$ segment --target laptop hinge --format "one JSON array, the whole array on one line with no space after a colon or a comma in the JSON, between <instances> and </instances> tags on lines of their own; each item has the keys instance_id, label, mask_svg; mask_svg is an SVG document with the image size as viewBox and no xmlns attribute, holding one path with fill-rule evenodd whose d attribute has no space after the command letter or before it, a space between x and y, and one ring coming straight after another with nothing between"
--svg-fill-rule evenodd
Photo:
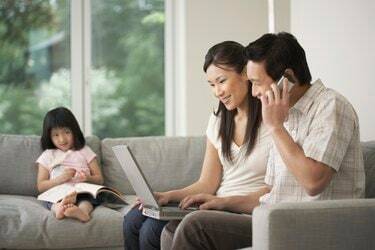
<instances>
[{"instance_id":1,"label":"laptop hinge","mask_svg":"<svg viewBox=\"0 0 375 250\"><path fill-rule=\"evenodd\" d=\"M157 207L149 205L144 205L144 209L145 208L156 210L160 210L161 212L161 208L159 207Z\"/></svg>"}]
</instances>

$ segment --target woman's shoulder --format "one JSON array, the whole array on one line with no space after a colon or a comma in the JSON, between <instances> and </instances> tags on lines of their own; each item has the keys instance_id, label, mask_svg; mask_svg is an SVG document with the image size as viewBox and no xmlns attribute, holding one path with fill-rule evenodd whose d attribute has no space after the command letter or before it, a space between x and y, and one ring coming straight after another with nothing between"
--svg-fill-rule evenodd
<instances>
[{"instance_id":1,"label":"woman's shoulder","mask_svg":"<svg viewBox=\"0 0 375 250\"><path fill-rule=\"evenodd\" d=\"M220 117L219 113L217 116L215 113L212 113L209 118L206 134L208 138L215 147L218 148L220 143L219 134L220 121Z\"/></svg>"},{"instance_id":2,"label":"woman's shoulder","mask_svg":"<svg viewBox=\"0 0 375 250\"><path fill-rule=\"evenodd\" d=\"M220 113L218 114L217 115L214 111L209 117L208 126L214 126L218 124L219 124L221 118Z\"/></svg>"}]
</instances>

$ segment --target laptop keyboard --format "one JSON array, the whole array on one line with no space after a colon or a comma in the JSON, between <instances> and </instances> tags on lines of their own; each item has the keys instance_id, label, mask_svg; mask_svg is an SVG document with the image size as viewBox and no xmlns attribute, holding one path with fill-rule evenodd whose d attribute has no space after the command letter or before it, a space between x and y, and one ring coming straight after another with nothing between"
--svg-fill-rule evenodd
<instances>
[{"instance_id":1,"label":"laptop keyboard","mask_svg":"<svg viewBox=\"0 0 375 250\"><path fill-rule=\"evenodd\" d=\"M182 209L178 207L178 202L174 207L174 203L171 207L171 204L168 204L162 207L163 210L166 211L171 211L175 210L182 211L192 211L199 210L199 207L197 206L192 206L185 209Z\"/></svg>"}]
</instances>

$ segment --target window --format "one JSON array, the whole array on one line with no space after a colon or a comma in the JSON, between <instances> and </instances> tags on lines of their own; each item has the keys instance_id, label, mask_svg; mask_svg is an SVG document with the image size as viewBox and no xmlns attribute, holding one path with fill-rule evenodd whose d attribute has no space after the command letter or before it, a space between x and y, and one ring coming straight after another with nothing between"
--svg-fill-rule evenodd
<instances>
[{"instance_id":1,"label":"window","mask_svg":"<svg viewBox=\"0 0 375 250\"><path fill-rule=\"evenodd\" d=\"M102 137L160 135L164 134L164 21L164 0L118 0L106 1L98 0L84 1L88 3L78 15L89 14L89 19L72 17L73 9L80 0L71 1L65 0L17 1L5 0L0 2L0 125L0 133L40 134L44 115L50 109L62 105L72 109L86 134L91 133ZM89 88L82 87L85 81L79 82L75 80L86 78L84 70L77 70L75 57L77 53L77 42L88 55L81 55L78 69L89 68L88 79ZM77 24L83 32L71 32L71 27L76 30ZM90 27L89 35L83 27ZM90 36L81 38L77 40L78 36ZM90 22L89 26L84 22Z\"/></svg>"},{"instance_id":2,"label":"window","mask_svg":"<svg viewBox=\"0 0 375 250\"><path fill-rule=\"evenodd\" d=\"M160 0L148 1L144 0L132 1L115 0L111 1L91 0L91 34L92 68L90 77L91 81L92 125L93 134L103 137L159 135L164 134L164 2Z\"/></svg>"},{"instance_id":3,"label":"window","mask_svg":"<svg viewBox=\"0 0 375 250\"><path fill-rule=\"evenodd\" d=\"M0 4L0 133L35 134L41 134L42 121L45 113L53 107L62 105L70 107L70 66L69 17L70 1L24 1L2 0Z\"/></svg>"}]
</instances>

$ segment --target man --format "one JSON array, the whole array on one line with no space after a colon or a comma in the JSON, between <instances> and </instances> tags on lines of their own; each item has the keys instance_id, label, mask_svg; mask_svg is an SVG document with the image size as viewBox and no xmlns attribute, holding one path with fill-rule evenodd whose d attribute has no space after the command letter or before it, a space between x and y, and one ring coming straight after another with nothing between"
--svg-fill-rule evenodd
<instances>
[{"instance_id":1,"label":"man","mask_svg":"<svg viewBox=\"0 0 375 250\"><path fill-rule=\"evenodd\" d=\"M258 205L270 205L281 202L291 202L335 199L358 198L363 197L365 180L362 153L360 147L359 127L357 115L349 102L342 96L336 92L325 87L319 79L311 84L311 76L306 59L305 52L293 35L284 32L277 34L267 34L246 46L247 66L247 75L252 84L252 95L257 97L261 100L263 121L269 130L273 141L273 146L270 153L265 180L271 191L260 197L259 202L254 200L254 196L247 196L237 197L242 212L248 212ZM236 214L214 211L199 211L187 216L175 230L173 222L167 225L162 236L162 247L171 245L173 249L186 249L213 248L220 249L251 246L251 219L244 217L240 217ZM221 210L225 205L225 200L219 199L209 201L209 209ZM283 82L282 90L275 84L282 76L286 78ZM289 90L289 83L293 82L293 87ZM227 232L235 232L228 237ZM200 202L206 202L203 198Z\"/></svg>"}]
</instances>

